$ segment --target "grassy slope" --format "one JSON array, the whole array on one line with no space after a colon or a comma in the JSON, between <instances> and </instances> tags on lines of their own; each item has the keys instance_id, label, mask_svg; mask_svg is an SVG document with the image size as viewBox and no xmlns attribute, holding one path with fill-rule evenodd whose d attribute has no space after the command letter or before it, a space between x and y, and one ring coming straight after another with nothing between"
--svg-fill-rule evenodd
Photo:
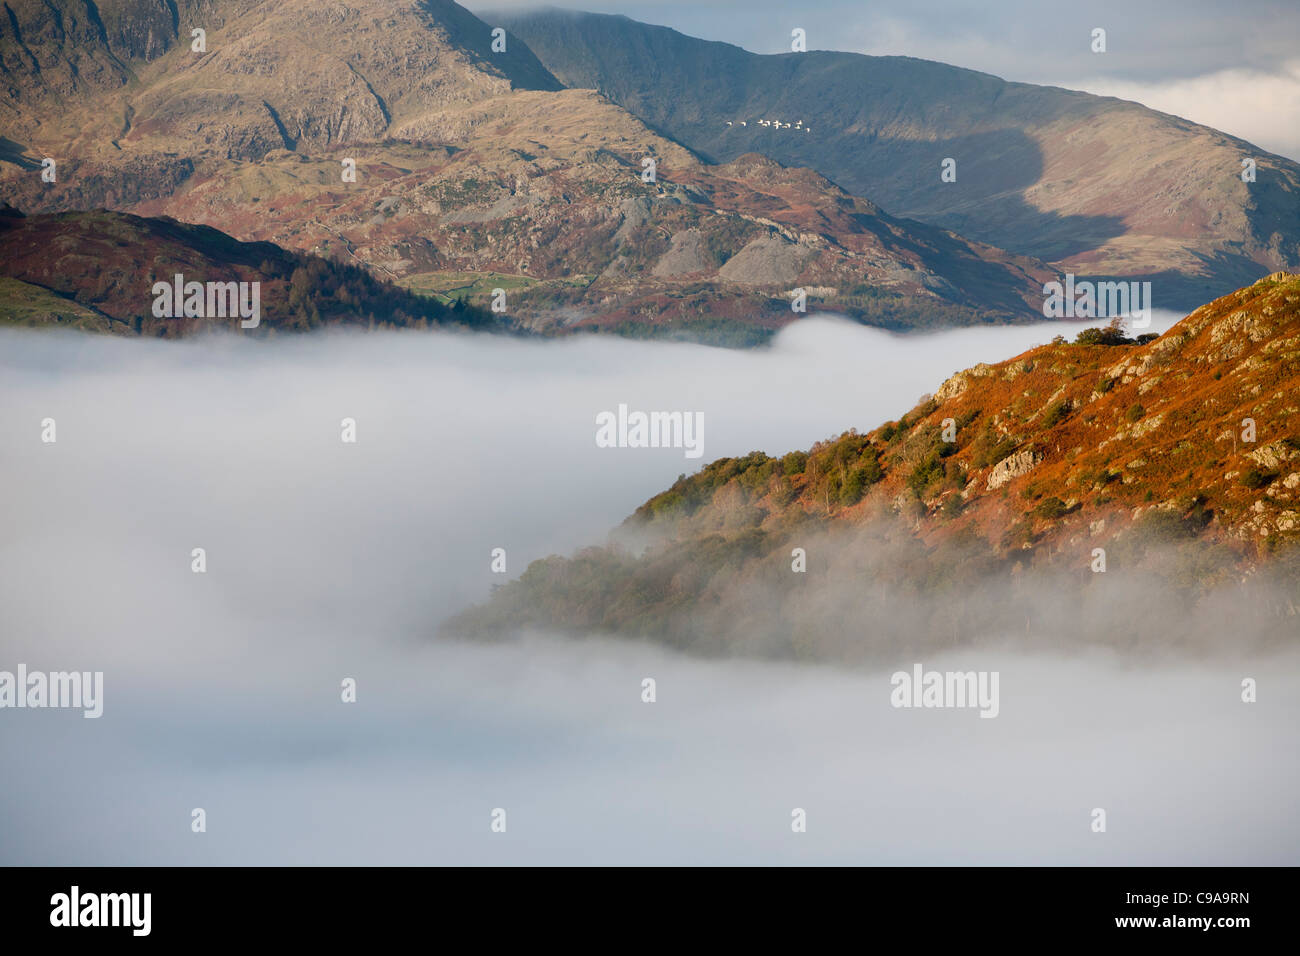
<instances>
[{"instance_id":1,"label":"grassy slope","mask_svg":"<svg viewBox=\"0 0 1300 956\"><path fill-rule=\"evenodd\" d=\"M48 289L5 276L0 276L0 324L21 327L44 327L55 326L93 332L110 332L114 324L123 326L122 331L126 330L126 326L97 311L63 297Z\"/></svg>"}]
</instances>

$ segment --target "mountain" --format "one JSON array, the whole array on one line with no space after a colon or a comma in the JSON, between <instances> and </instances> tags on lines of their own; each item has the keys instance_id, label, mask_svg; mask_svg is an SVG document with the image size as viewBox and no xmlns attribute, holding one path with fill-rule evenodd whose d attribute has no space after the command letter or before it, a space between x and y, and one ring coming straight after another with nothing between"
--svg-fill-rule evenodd
<instances>
[{"instance_id":1,"label":"mountain","mask_svg":"<svg viewBox=\"0 0 1300 956\"><path fill-rule=\"evenodd\" d=\"M424 328L432 324L490 329L498 325L488 313L459 305L447 306L386 283L357 267L284 250L270 243L244 243L209 227L105 211L25 216L10 208L0 206L0 325L57 326L117 334L175 338L216 326L262 334L274 330L304 330L332 324ZM170 318L155 313L155 283L174 285L178 273L187 282L204 284L203 315L183 315L185 292ZM223 318L207 314L207 283L246 283L246 317L222 299ZM257 283L256 316L253 312L252 283Z\"/></svg>"},{"instance_id":2,"label":"mountain","mask_svg":"<svg viewBox=\"0 0 1300 956\"><path fill-rule=\"evenodd\" d=\"M13 181L23 208L87 208L106 198L121 206L163 195L212 168L260 159L275 148L308 151L381 138L400 130L433 133L460 108L515 90L558 90L560 85L517 40L503 56L490 53L491 31L466 10L445 0L363 0L327 5L301 0L265 4L252 0L124 0L99 7L84 0L15 0L7 20L0 22L0 67L10 94L3 106L10 163L42 157L65 159L59 183L42 190L40 179L26 176ZM204 30L203 52L194 52L193 31Z\"/></svg>"},{"instance_id":3,"label":"mountain","mask_svg":"<svg viewBox=\"0 0 1300 956\"><path fill-rule=\"evenodd\" d=\"M570 87L596 89L658 131L713 161L723 162L758 151L786 164L812 167L852 192L870 197L893 214L932 223L994 245L1047 260L1063 271L1098 277L1127 276L1152 279L1158 307L1188 309L1275 270L1300 268L1300 165L1226 134L1125 101L1055 88L1003 81L994 76L918 59L817 51L760 56L725 43L705 41L622 17L551 9L493 16L530 45L551 72ZM956 182L940 182L941 162L956 159ZM1256 162L1256 182L1241 181L1243 159Z\"/></svg>"},{"instance_id":4,"label":"mountain","mask_svg":"<svg viewBox=\"0 0 1300 956\"><path fill-rule=\"evenodd\" d=\"M133 101L144 123L188 138L187 123L203 124L205 141L223 143L236 155L254 155L268 143L279 145L282 136L324 144L425 117L448 106L483 99L509 89L556 90L562 86L518 40L504 55L492 53L490 30L470 12L448 0L363 0L325 5L304 0L119 0L9 0L0 34L0 74L7 88L6 122L24 133L64 129L89 96L139 82L141 96ZM105 119L127 137L134 123L119 114ZM205 52L194 52L194 30L204 30ZM22 107L41 106L40 113Z\"/></svg>"},{"instance_id":5,"label":"mountain","mask_svg":"<svg viewBox=\"0 0 1300 956\"><path fill-rule=\"evenodd\" d=\"M547 333L606 328L634 335L686 335L748 345L797 317L791 302L802 288L810 311L827 308L896 329L1038 319L1043 285L1057 274L1037 260L891 215L809 169L787 167L750 152L710 165L594 91L566 89L514 35L494 53L491 27L454 3L431 0L283 0L272 5L236 0L85 2L14 2L0 25L0 61L8 91L0 166L0 188L12 204L35 215L100 208L209 225L233 236L350 263L445 303L462 298L481 306L498 303L516 327ZM42 160L56 160L56 182L42 181ZM202 53L189 39L204 29Z\"/></svg>"},{"instance_id":6,"label":"mountain","mask_svg":"<svg viewBox=\"0 0 1300 956\"><path fill-rule=\"evenodd\" d=\"M1086 330L1073 344L1061 339L1006 361L959 371L901 419L773 458L761 452L713 462L637 508L609 545L536 562L485 604L448 623L450 632L482 637L528 628L566 632L650 636L694 649L797 656L868 656L905 646L953 647L973 638L1021 633L1048 625L1068 641L1134 646L1153 633L1194 635L1213 620L1219 633L1300 636L1300 275L1279 273L1198 309L1157 339L1134 341L1115 328ZM795 548L806 551L807 571L792 570ZM876 644L855 639L867 630L884 634Z\"/></svg>"}]
</instances>

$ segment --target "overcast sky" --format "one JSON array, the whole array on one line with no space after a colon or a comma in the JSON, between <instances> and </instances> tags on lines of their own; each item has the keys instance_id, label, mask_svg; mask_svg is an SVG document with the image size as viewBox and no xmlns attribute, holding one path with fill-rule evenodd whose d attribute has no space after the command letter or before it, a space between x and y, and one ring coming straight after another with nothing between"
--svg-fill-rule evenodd
<instances>
[{"instance_id":1,"label":"overcast sky","mask_svg":"<svg viewBox=\"0 0 1300 956\"><path fill-rule=\"evenodd\" d=\"M700 37L731 42L758 53L787 52L792 27L806 29L809 49L831 49L879 55L909 55L993 73L1006 79L1054 85L1123 97L1233 133L1266 148L1300 161L1300 4L1293 0L1099 0L1085 4L1060 0L1000 0L994 3L973 3L968 0L884 0L806 0L802 5L760 0L587 0L558 6L624 15ZM545 6L521 0L472 0L466 5L477 12ZM1107 30L1107 53L1091 52L1091 31L1098 26Z\"/></svg>"}]
</instances>

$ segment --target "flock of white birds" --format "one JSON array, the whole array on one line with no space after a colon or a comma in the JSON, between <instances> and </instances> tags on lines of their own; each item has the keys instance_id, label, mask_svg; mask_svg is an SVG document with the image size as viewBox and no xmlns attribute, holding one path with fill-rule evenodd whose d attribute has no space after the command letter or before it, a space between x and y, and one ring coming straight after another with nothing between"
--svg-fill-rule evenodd
<instances>
[{"instance_id":1,"label":"flock of white birds","mask_svg":"<svg viewBox=\"0 0 1300 956\"><path fill-rule=\"evenodd\" d=\"M811 128L803 125L803 120L801 119L792 124L778 120L762 119L756 120L756 125L762 126L778 130L785 129L807 132L811 132ZM748 121L727 121L726 124L729 128L734 125L744 127L748 125Z\"/></svg>"}]
</instances>

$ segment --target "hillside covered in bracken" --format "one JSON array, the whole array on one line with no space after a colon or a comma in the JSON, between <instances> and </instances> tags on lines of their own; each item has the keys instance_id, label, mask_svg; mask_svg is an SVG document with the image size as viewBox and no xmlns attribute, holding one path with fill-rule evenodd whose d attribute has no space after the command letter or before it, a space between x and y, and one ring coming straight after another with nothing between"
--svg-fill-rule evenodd
<instances>
[{"instance_id":1,"label":"hillside covered in bracken","mask_svg":"<svg viewBox=\"0 0 1300 956\"><path fill-rule=\"evenodd\" d=\"M943 645L990 634L1032 633L1052 612L1047 599L1071 610L1054 624L1062 638L1120 644L1140 639L1147 607L1171 605L1155 598L1176 593L1193 635L1204 620L1276 616L1280 635L1300 630L1300 282L1300 276L1280 273L1204 306L1158 337L1129 338L1116 326L1057 340L996 365L978 365L953 376L902 418L777 457L761 453L713 462L638 508L607 546L537 562L484 606L449 622L451 632L482 636L527 627L655 636L688 647L785 655L865 654L916 631ZM859 616L886 637L864 644L849 637Z\"/></svg>"}]
</instances>

